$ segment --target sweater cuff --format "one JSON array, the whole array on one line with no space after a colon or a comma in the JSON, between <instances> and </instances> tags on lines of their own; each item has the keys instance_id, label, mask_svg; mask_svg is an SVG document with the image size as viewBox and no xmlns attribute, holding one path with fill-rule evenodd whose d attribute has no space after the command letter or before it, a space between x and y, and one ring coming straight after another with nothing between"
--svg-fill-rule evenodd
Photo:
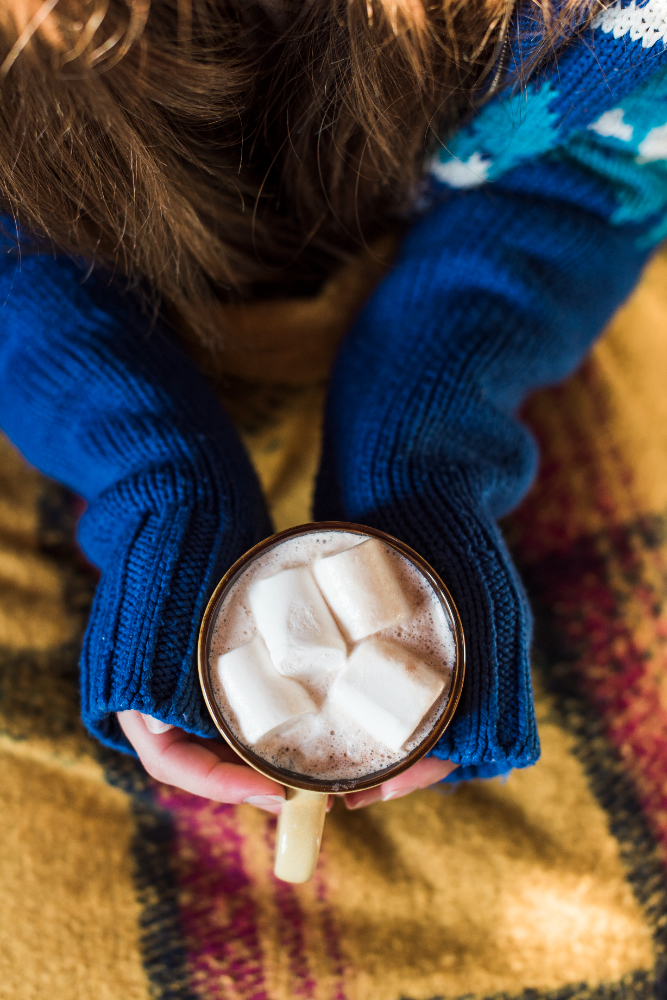
<instances>
[{"instance_id":1,"label":"sweater cuff","mask_svg":"<svg viewBox=\"0 0 667 1000\"><path fill-rule=\"evenodd\" d=\"M454 719L431 753L465 767L491 767L494 774L528 766L538 761L540 749L532 695L529 658L532 620L527 598L496 523L484 514L453 477L447 489L433 481L426 490L414 484L410 496L398 497L373 511L333 509L321 478L317 517L335 517L377 527L410 545L432 565L451 592L462 621L466 645L467 665L461 700Z\"/></svg>"},{"instance_id":2,"label":"sweater cuff","mask_svg":"<svg viewBox=\"0 0 667 1000\"><path fill-rule=\"evenodd\" d=\"M261 518L249 518L242 524L231 524L218 495L220 486L206 477L206 469L167 466L127 479L101 494L89 507L81 521L79 536L84 551L102 570L84 640L81 658L82 716L87 728L108 747L132 751L114 713L132 708L206 738L218 735L200 692L197 669L197 647L200 623L212 590L232 562L260 539L252 526L262 524Z\"/></svg>"}]
</instances>

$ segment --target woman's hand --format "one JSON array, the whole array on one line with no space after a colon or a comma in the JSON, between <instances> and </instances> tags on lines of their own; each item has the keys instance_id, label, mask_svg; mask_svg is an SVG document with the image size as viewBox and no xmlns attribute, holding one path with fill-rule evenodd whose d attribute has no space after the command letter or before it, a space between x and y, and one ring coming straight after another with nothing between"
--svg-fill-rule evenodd
<instances>
[{"instance_id":1,"label":"woman's hand","mask_svg":"<svg viewBox=\"0 0 667 1000\"><path fill-rule=\"evenodd\" d=\"M285 796L284 787L249 767L225 744L192 735L135 711L118 712L119 723L138 754L145 769L155 779L212 800L232 804L250 804L276 814L280 812ZM455 768L455 764L433 758L424 758L404 773L376 788L343 796L348 809L356 809L380 800L387 801L441 780Z\"/></svg>"},{"instance_id":2,"label":"woman's hand","mask_svg":"<svg viewBox=\"0 0 667 1000\"><path fill-rule=\"evenodd\" d=\"M348 809L357 809L379 801L386 801L406 795L414 791L425 788L442 780L458 766L450 761L444 761L431 757L425 757L401 774L377 787L364 791L356 792L345 795L345 803Z\"/></svg>"},{"instance_id":3,"label":"woman's hand","mask_svg":"<svg viewBox=\"0 0 667 1000\"><path fill-rule=\"evenodd\" d=\"M226 744L192 735L174 726L168 726L137 711L118 712L118 720L148 774L157 780L200 796L224 803L237 804L244 803L254 805L273 813L279 813L285 797L284 787L259 773L245 763Z\"/></svg>"}]
</instances>

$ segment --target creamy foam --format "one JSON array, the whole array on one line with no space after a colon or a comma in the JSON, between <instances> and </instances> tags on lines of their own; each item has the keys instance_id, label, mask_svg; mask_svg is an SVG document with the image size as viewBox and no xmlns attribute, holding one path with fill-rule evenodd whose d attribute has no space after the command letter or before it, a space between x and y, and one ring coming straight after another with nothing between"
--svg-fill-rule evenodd
<instances>
[{"instance_id":1,"label":"creamy foam","mask_svg":"<svg viewBox=\"0 0 667 1000\"><path fill-rule=\"evenodd\" d=\"M405 758L429 733L447 705L455 656L455 640L445 611L436 593L421 572L404 556L388 544L378 541L391 564L410 609L408 617L399 624L375 633L380 638L392 639L411 649L425 664L445 681L444 690L407 742L399 751L390 750L350 720L342 717L325 704L328 691L335 678L335 673L315 674L298 678L319 710L278 727L249 749L274 765L304 775L329 781L356 779L374 773ZM256 581L270 577L285 569L312 564L319 558L336 554L366 541L370 536L341 531L314 531L282 542L263 553L248 565L227 595L218 612L211 641L210 661L214 695L221 711L239 742L248 745L220 682L215 667L220 656L250 641L257 633L248 596L249 589ZM358 644L347 642L348 656Z\"/></svg>"}]
</instances>

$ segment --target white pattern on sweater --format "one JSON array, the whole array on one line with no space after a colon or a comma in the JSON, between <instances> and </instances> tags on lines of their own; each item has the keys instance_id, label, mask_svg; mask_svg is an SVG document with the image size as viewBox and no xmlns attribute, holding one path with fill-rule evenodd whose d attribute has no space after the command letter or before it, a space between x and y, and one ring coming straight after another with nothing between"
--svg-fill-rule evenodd
<instances>
[{"instance_id":1,"label":"white pattern on sweater","mask_svg":"<svg viewBox=\"0 0 667 1000\"><path fill-rule=\"evenodd\" d=\"M660 38L664 45L667 35L667 0L650 0L639 7L635 0L623 8L620 0L616 2L596 16L592 23L592 27L601 29L605 33L613 33L613 37L617 39L629 33L631 39L635 41L641 39L643 48L651 48Z\"/></svg>"},{"instance_id":2,"label":"white pattern on sweater","mask_svg":"<svg viewBox=\"0 0 667 1000\"><path fill-rule=\"evenodd\" d=\"M461 189L471 189L486 183L491 165L491 160L482 156L479 152L474 152L465 162L455 157L443 162L437 157L433 157L429 164L431 173L441 182L447 184L451 187Z\"/></svg>"},{"instance_id":3,"label":"white pattern on sweater","mask_svg":"<svg viewBox=\"0 0 667 1000\"><path fill-rule=\"evenodd\" d=\"M632 139L634 130L632 125L624 121L624 109L620 108L615 108L603 113L595 122L588 126L589 129L604 137L613 137L628 142Z\"/></svg>"}]
</instances>

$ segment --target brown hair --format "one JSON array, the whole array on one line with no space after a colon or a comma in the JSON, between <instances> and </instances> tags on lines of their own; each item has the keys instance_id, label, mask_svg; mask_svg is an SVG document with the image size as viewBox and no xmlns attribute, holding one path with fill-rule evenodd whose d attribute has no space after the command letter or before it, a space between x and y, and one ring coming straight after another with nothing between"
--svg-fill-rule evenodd
<instances>
[{"instance_id":1,"label":"brown hair","mask_svg":"<svg viewBox=\"0 0 667 1000\"><path fill-rule=\"evenodd\" d=\"M435 130L446 135L467 115L492 77L512 0L290 0L282 0L280 25L251 0L152 0L74 0L49 0L31 13L0 17L4 45L0 113L0 198L7 210L60 251L103 265L187 315L203 337L208 335L198 305L213 299L282 294L316 286L333 267L401 217L419 185L421 164ZM594 0L567 0L556 22L547 0L531 1L528 12L544 53L586 19Z\"/></svg>"}]
</instances>

